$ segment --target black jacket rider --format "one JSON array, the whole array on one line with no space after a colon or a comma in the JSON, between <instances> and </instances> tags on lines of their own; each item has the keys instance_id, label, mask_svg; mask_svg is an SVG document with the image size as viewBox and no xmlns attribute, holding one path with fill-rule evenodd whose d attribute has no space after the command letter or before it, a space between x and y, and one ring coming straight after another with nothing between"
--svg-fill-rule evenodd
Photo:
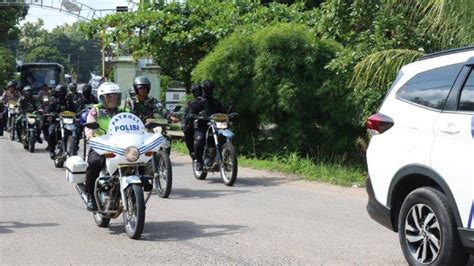
<instances>
[{"instance_id":1,"label":"black jacket rider","mask_svg":"<svg viewBox=\"0 0 474 266\"><path fill-rule=\"evenodd\" d=\"M66 98L67 88L63 85L58 85L55 90L55 94L49 109L50 116L48 117L49 125L48 135L47 139L48 143L48 148L50 152L50 156L54 156L53 151L54 153L54 148L57 143L57 140L61 138L61 136L56 134L57 133L58 121L55 120L61 112L67 111L76 112L76 106L74 102L70 99Z\"/></svg>"},{"instance_id":2,"label":"black jacket rider","mask_svg":"<svg viewBox=\"0 0 474 266\"><path fill-rule=\"evenodd\" d=\"M216 98L212 97L214 86L212 81L205 81L202 83L203 99L197 103L197 109L190 111L189 115L199 115L200 112L204 110L207 117L213 114L218 113L225 113L225 110L223 106ZM205 142L205 135L208 127L206 121L198 120L198 123L194 125L194 145L196 160L197 164L196 165L197 170L202 170L203 160L203 154Z\"/></svg>"}]
</instances>

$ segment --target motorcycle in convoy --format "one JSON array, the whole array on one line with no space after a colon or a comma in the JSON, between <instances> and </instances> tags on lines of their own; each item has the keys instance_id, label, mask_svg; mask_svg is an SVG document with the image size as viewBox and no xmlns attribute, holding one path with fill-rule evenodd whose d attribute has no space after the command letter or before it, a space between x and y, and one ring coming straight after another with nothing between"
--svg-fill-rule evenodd
<instances>
[{"instance_id":1,"label":"motorcycle in convoy","mask_svg":"<svg viewBox=\"0 0 474 266\"><path fill-rule=\"evenodd\" d=\"M237 117L239 113L222 114L224 113L217 113L207 117L205 111L202 111L196 118L194 122L196 126L200 119L201 120L207 121L208 128L205 135L205 143L203 155L203 161L204 163L202 171L196 170L196 160L193 160L193 172L196 179L202 180L206 179L208 173L219 171L224 184L231 187L236 181L238 168L237 154L234 145L232 144L232 140L234 133L228 129L231 124L230 120Z\"/></svg>"},{"instance_id":2,"label":"motorcycle in convoy","mask_svg":"<svg viewBox=\"0 0 474 266\"><path fill-rule=\"evenodd\" d=\"M8 121L7 126L8 124L9 129L8 129L10 133L10 137L12 141L15 141L16 135L15 137L16 132L16 128L15 124L17 116L19 113L19 107L17 101L13 100L9 100L7 104L8 112Z\"/></svg>"},{"instance_id":3,"label":"motorcycle in convoy","mask_svg":"<svg viewBox=\"0 0 474 266\"><path fill-rule=\"evenodd\" d=\"M28 150L29 152L34 153L35 150L36 136L38 128L38 123L37 121L38 117L36 113L37 112L32 112L25 114L26 118L23 122L21 133L21 138L24 149Z\"/></svg>"},{"instance_id":4,"label":"motorcycle in convoy","mask_svg":"<svg viewBox=\"0 0 474 266\"><path fill-rule=\"evenodd\" d=\"M147 174L152 175L154 179L154 182L158 196L162 198L168 198L171 192L172 186L172 170L170 158L171 146L171 137L166 133L170 128L170 124L168 120L169 119L150 118L146 120L145 126L149 133L159 134L163 136L165 139L163 143L163 149L158 152L154 153L151 159L151 165L147 165ZM176 106L173 110L173 112L177 112L180 110L180 106Z\"/></svg>"},{"instance_id":5,"label":"motorcycle in convoy","mask_svg":"<svg viewBox=\"0 0 474 266\"><path fill-rule=\"evenodd\" d=\"M58 126L59 130L56 130L56 134L60 134L60 136L56 136L57 140L57 144L54 148L54 155L53 159L55 168L62 168L67 158L78 154L77 146L78 132L78 120L76 117L76 113L69 111L65 111L60 113L57 119L59 121Z\"/></svg>"},{"instance_id":6,"label":"motorcycle in convoy","mask_svg":"<svg viewBox=\"0 0 474 266\"><path fill-rule=\"evenodd\" d=\"M99 227L107 227L111 219L118 218L122 212L125 230L128 236L133 239L138 239L143 231L145 219L145 205L150 197L153 186L153 177L141 174L143 168L155 153L165 154L166 139L163 135L148 133L144 125L138 117L130 113L120 113L111 118L107 134L89 139L89 147L106 158L106 165L97 179L94 186L94 193L93 197L99 210L93 213L94 220ZM68 181L72 183L77 183L76 188L82 199L87 204L86 188L84 184L87 163L78 156L71 156L66 162L66 173ZM84 125L91 129L101 130L96 122ZM149 193L145 200L144 191Z\"/></svg>"}]
</instances>

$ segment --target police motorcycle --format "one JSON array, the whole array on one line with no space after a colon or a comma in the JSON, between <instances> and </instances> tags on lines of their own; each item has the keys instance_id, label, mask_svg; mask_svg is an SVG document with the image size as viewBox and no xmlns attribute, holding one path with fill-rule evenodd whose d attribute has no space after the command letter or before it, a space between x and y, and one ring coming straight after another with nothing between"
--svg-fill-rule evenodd
<instances>
[{"instance_id":1,"label":"police motorcycle","mask_svg":"<svg viewBox=\"0 0 474 266\"><path fill-rule=\"evenodd\" d=\"M35 152L35 148L36 138L38 128L38 124L37 120L39 119L37 113L35 112L29 112L25 114L25 118L23 121L21 133L21 138L23 146L24 149L29 151L29 152L33 153Z\"/></svg>"},{"instance_id":2,"label":"police motorcycle","mask_svg":"<svg viewBox=\"0 0 474 266\"><path fill-rule=\"evenodd\" d=\"M107 134L89 139L89 147L106 158L106 164L95 183L93 196L99 211L93 213L96 224L100 227L107 227L111 219L118 218L122 212L125 230L128 236L133 239L138 239L143 231L145 219L145 205L150 197L153 186L153 177L141 174L143 168L154 154L162 151L167 140L160 134L152 134L147 132L144 125L138 117L130 113L120 113L111 118ZM72 156L66 160L66 178L71 183L77 183L76 188L82 199L87 204L86 188L84 184L87 165L86 160L82 160L79 156ZM92 129L102 130L97 123L89 123L84 126ZM145 200L144 191L149 193Z\"/></svg>"},{"instance_id":3,"label":"police motorcycle","mask_svg":"<svg viewBox=\"0 0 474 266\"><path fill-rule=\"evenodd\" d=\"M56 136L57 140L58 140L56 145L54 148L54 156L53 159L55 168L62 168L67 158L78 154L77 145L76 145L78 138L78 120L75 112L67 111L62 111L57 118L59 130L56 130L56 134L60 134L60 136Z\"/></svg>"},{"instance_id":4,"label":"police motorcycle","mask_svg":"<svg viewBox=\"0 0 474 266\"><path fill-rule=\"evenodd\" d=\"M16 100L9 100L7 104L8 112L8 122L7 124L9 128L10 136L11 140L14 141L15 141L16 128L15 124L17 115L19 114L19 108L18 104Z\"/></svg>"},{"instance_id":5,"label":"police motorcycle","mask_svg":"<svg viewBox=\"0 0 474 266\"><path fill-rule=\"evenodd\" d=\"M170 128L170 124L168 119L152 118L148 118L146 122L145 126L148 132L161 135L166 139L163 142L163 148L157 152L152 154L151 163L146 169L148 174L153 176L154 182L158 196L162 198L168 198L171 192L172 186L172 169L170 157L171 147L171 137L166 133ZM173 110L173 112L178 112L181 107L177 105Z\"/></svg>"},{"instance_id":6,"label":"police motorcycle","mask_svg":"<svg viewBox=\"0 0 474 266\"><path fill-rule=\"evenodd\" d=\"M201 111L194 121L194 125L196 129L200 119L201 120L207 121L208 128L205 135L205 142L203 156L203 162L204 162L202 171L197 170L196 165L196 160L193 160L193 172L196 179L204 180L209 172L219 172L224 184L228 186L233 186L237 177L238 165L236 149L232 143L232 139L235 134L228 128L232 124L231 119L238 117L238 113L231 113L227 114L219 113L214 114L209 117L208 118L205 111Z\"/></svg>"}]
</instances>

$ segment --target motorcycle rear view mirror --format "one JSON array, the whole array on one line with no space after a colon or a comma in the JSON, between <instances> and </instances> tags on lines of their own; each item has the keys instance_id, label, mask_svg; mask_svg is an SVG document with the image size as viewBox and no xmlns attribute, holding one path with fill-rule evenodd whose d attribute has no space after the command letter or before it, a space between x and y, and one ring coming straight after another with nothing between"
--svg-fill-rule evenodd
<instances>
[{"instance_id":1,"label":"motorcycle rear view mirror","mask_svg":"<svg viewBox=\"0 0 474 266\"><path fill-rule=\"evenodd\" d=\"M233 113L228 114L229 118L235 118L239 116L239 114L235 112L231 112Z\"/></svg>"},{"instance_id":2,"label":"motorcycle rear view mirror","mask_svg":"<svg viewBox=\"0 0 474 266\"><path fill-rule=\"evenodd\" d=\"M84 124L84 126L90 129L95 130L100 128L99 124L96 122L90 122L92 123L88 123Z\"/></svg>"},{"instance_id":3,"label":"motorcycle rear view mirror","mask_svg":"<svg viewBox=\"0 0 474 266\"><path fill-rule=\"evenodd\" d=\"M181 106L175 106L172 111L175 112L177 112L181 110Z\"/></svg>"}]
</instances>

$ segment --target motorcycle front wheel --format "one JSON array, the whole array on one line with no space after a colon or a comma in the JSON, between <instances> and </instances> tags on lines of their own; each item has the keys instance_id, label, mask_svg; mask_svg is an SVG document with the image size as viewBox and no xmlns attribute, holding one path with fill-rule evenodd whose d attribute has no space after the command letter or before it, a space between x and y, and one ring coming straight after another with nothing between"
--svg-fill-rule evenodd
<instances>
[{"instance_id":1,"label":"motorcycle front wheel","mask_svg":"<svg viewBox=\"0 0 474 266\"><path fill-rule=\"evenodd\" d=\"M57 168L62 168L64 164L64 162L62 154L62 149L59 147L63 144L59 143L58 143L54 151L54 157L53 162L54 160L54 166Z\"/></svg>"},{"instance_id":2,"label":"motorcycle front wheel","mask_svg":"<svg viewBox=\"0 0 474 266\"><path fill-rule=\"evenodd\" d=\"M28 149L30 153L34 153L35 151L36 134L36 132L34 131L29 131L28 134Z\"/></svg>"},{"instance_id":3,"label":"motorcycle front wheel","mask_svg":"<svg viewBox=\"0 0 474 266\"><path fill-rule=\"evenodd\" d=\"M10 137L13 142L15 139L15 130L16 132L15 121L14 116L12 116L10 122Z\"/></svg>"},{"instance_id":4,"label":"motorcycle front wheel","mask_svg":"<svg viewBox=\"0 0 474 266\"><path fill-rule=\"evenodd\" d=\"M77 155L78 153L76 149L76 140L74 136L70 135L67 140L67 151L68 157Z\"/></svg>"},{"instance_id":5,"label":"motorcycle front wheel","mask_svg":"<svg viewBox=\"0 0 474 266\"><path fill-rule=\"evenodd\" d=\"M154 156L153 160L154 164L153 171L154 181L156 188L157 193L159 197L164 198L168 198L170 194L172 187L172 171L171 162L169 156L167 152L162 150L157 153L152 156Z\"/></svg>"},{"instance_id":6,"label":"motorcycle front wheel","mask_svg":"<svg viewBox=\"0 0 474 266\"><path fill-rule=\"evenodd\" d=\"M235 148L232 144L233 143L225 143L222 148L221 156L222 160L220 163L220 174L222 178L225 185L229 186L233 186L236 180L237 176L238 167L237 158L237 154Z\"/></svg>"},{"instance_id":7,"label":"motorcycle front wheel","mask_svg":"<svg viewBox=\"0 0 474 266\"><path fill-rule=\"evenodd\" d=\"M127 187L125 195L128 207L128 210L125 210L123 214L123 218L126 232L130 239L138 239L143 231L145 219L145 205L143 191L141 185L134 184Z\"/></svg>"}]
</instances>

